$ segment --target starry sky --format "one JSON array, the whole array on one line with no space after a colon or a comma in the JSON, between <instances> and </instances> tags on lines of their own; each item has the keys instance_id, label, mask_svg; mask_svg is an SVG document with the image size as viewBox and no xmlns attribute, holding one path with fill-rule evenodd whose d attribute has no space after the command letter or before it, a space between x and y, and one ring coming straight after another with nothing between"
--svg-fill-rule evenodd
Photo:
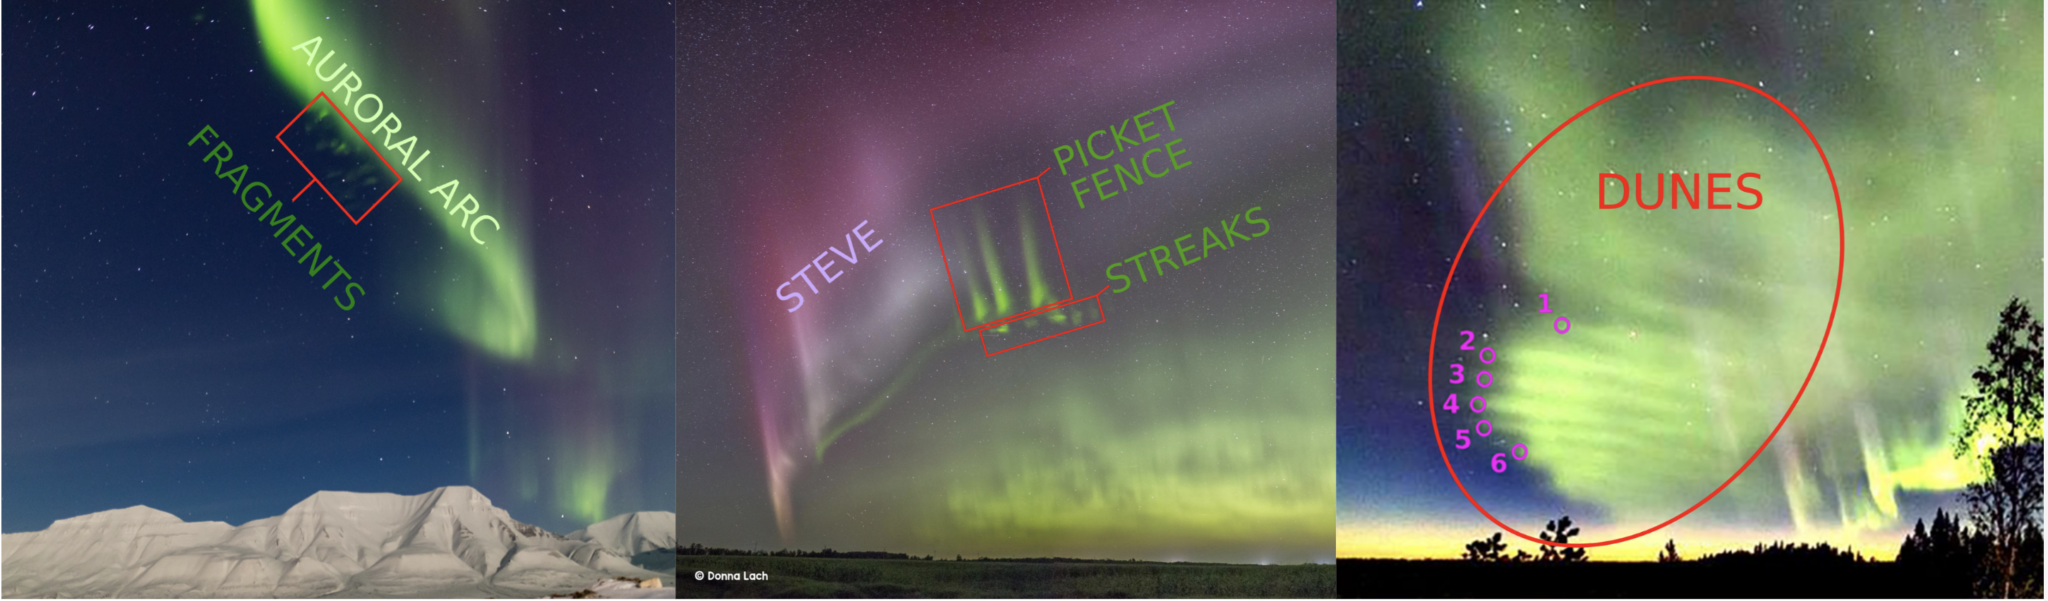
<instances>
[{"instance_id":1,"label":"starry sky","mask_svg":"<svg viewBox=\"0 0 2048 601\"><path fill-rule=\"evenodd\" d=\"M1737 481L1690 517L1635 541L1591 550L1594 559L1650 559L1668 538L1689 555L1772 540L1826 541L1888 559L1915 519L1927 517L1977 474L1949 455L1971 367L1983 363L2000 308L2014 296L2038 308L2042 299L2042 23L2039 3L1541 3L1433 2L1343 3L1339 10L1338 555L1346 557L1456 557L1465 542L1498 532L1454 486L1430 429L1433 410L1451 462L1475 502L1531 536L1557 515L1571 514L1587 542L1630 535L1677 515L1720 485L1769 435L1809 372L1827 320L1842 236L1847 246L1838 313L1810 386L1775 440ZM1765 202L1757 210L1599 209L1597 173L1642 174L1653 198L1658 173L1758 173ZM1454 255L1504 175L1559 124L1603 97L1640 83L1677 75L1711 75L1754 85L1796 111L1825 150L1840 194L1840 218L1819 156L1792 118L1764 97L1723 82L1682 81L1645 88L1595 109L1542 146L1486 210L1448 288L1435 356L1429 355L1430 326ZM1489 371L1492 385L1452 384L1451 363ZM1452 436L1487 418L1493 434L1460 451ZM1525 444L1529 456L1494 474L1487 459ZM1441 407L1452 392L1464 393L1458 414ZM1484 392L1489 408L1473 414L1469 395ZM1430 399L1426 371L1433 360L1440 383ZM1466 329L1475 332L1474 350L1458 350ZM1572 319L1568 334L1555 332L1557 316Z\"/></svg>"},{"instance_id":2,"label":"starry sky","mask_svg":"<svg viewBox=\"0 0 2048 601\"><path fill-rule=\"evenodd\" d=\"M1330 561L1336 484L1333 398L1332 6L1319 2L969 3L825 6L779 3L689 11L677 27L679 249L677 475L680 539L716 547L875 550L967 557L1053 556L1242 562ZM1117 284L1106 270L1135 255L1237 220L1254 207L1272 229L1188 264L1119 269L1129 288L1102 296L1105 323L991 358L959 323L1068 295L1055 267L1019 258L1048 251L1056 225L1057 253L1077 297ZM1186 166L1107 198L1076 202L1053 149L1169 101L1173 125L1165 129ZM1036 176L1045 169L1045 197L1004 195L954 218L945 248L964 302L956 305L928 209ZM827 254L834 281L795 282L805 301L778 300L778 288L830 247L845 249L856 226L883 242L854 261ZM1060 317L1012 326L1051 329Z\"/></svg>"},{"instance_id":3,"label":"starry sky","mask_svg":"<svg viewBox=\"0 0 2048 601\"><path fill-rule=\"evenodd\" d=\"M394 8L343 3L99 6L70 3L10 5L6 18L5 301L4 390L5 532L40 530L56 519L142 503L189 520L241 522L277 514L318 490L420 493L444 485L472 485L520 520L564 533L622 512L673 508L673 188L671 7L513 6L495 2L462 2ZM331 78L343 62L418 141L406 181L358 225L324 197L288 201L310 179L273 137L328 83L292 47L316 35ZM204 125L231 146L248 188L259 180L362 289L347 311L294 256L238 199L236 182L216 176L207 145L186 145ZM338 194L360 193L339 119L295 130L301 154L322 159ZM430 189L455 180L502 228L477 230L481 245Z\"/></svg>"}]
</instances>

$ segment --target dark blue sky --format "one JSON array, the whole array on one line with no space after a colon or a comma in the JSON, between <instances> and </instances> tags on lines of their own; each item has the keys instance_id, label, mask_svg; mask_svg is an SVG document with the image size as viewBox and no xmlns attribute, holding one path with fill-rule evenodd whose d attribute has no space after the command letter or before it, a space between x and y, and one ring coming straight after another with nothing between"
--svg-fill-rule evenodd
<instances>
[{"instance_id":1,"label":"dark blue sky","mask_svg":"<svg viewBox=\"0 0 2048 601\"><path fill-rule=\"evenodd\" d=\"M1434 100L1455 93L1433 61L1427 60L1417 14L1389 8L1364 14L1366 7L1348 5L1349 14L1340 15L1337 127L1339 143L1337 251L1338 255L1337 424L1339 457L1338 518L1421 514L1459 507L1477 517L1445 473L1431 430L1424 377L1431 325L1450 263L1493 183L1486 182L1499 167L1482 164L1471 137L1464 134L1451 103ZM1530 506L1557 502L1521 472L1487 481L1517 502ZM1461 265L1460 282L1490 291L1510 277L1498 263L1470 259ZM1444 317L1446 324L1484 319L1483 301L1447 304Z\"/></svg>"}]
</instances>

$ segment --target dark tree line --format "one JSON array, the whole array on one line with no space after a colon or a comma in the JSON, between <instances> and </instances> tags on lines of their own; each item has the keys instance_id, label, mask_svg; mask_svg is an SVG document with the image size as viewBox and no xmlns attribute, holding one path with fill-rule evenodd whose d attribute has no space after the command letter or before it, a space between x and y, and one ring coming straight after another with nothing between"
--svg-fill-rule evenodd
<instances>
[{"instance_id":1,"label":"dark tree line","mask_svg":"<svg viewBox=\"0 0 2048 601\"><path fill-rule=\"evenodd\" d=\"M1802 543L1790 544L1775 540L1769 547L1760 543L1751 549L1722 551L1706 555L1694 560L1699 563L1738 566L1746 564L1780 566L1796 565L1816 568L1859 564L1871 561L1850 548L1837 548L1825 542L1817 544Z\"/></svg>"},{"instance_id":2,"label":"dark tree line","mask_svg":"<svg viewBox=\"0 0 2048 601\"><path fill-rule=\"evenodd\" d=\"M1918 519L1913 530L1901 545L1896 561L1901 568L1912 570L1942 596L2023 597L2038 597L2041 590L2039 572L2043 563L2043 543L2040 529L2023 530L2012 544L2009 557L1993 553L1998 546L1994 537L1972 527L1965 517L1938 510L1931 525ZM2007 559L2019 569L2007 572ZM2024 572L2032 565L2031 577Z\"/></svg>"}]
</instances>

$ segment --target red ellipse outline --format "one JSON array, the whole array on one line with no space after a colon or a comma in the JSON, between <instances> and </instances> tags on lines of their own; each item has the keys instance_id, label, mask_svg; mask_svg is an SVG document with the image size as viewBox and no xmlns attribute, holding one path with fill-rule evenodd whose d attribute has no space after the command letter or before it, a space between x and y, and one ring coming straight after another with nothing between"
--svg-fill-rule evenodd
<instances>
[{"instance_id":1,"label":"red ellipse outline","mask_svg":"<svg viewBox=\"0 0 2048 601\"><path fill-rule=\"evenodd\" d=\"M1719 494L1748 468L1776 436L1790 416L1809 385L1824 351L1837 313L1845 265L1846 237L1839 191L1832 168L1816 138L1801 118L1781 101L1753 86L1720 77L1693 75L1670 77L1635 85L1601 99L1566 120L1527 152L1503 180L1476 217L1455 257L1441 293L1433 324L1427 369L1429 402L1423 404L1430 409L1433 436L1437 442L1447 470L1463 494L1481 514L1501 528L1526 540L1543 545L1578 548L1598 547L1632 540L1654 532L1685 517ZM1459 261L1487 210L1520 168L1556 134L1585 114L1609 101L1642 88L1669 82L1686 80L1716 81L1737 86L1769 99L1791 117L1814 144L1829 178L1837 212L1838 240L1838 271L1827 324L1813 362L1806 377L1787 410L1771 433L1746 462L1710 494L1674 517L1638 533L1610 540L1588 543L1557 543L1532 537L1509 526L1483 508L1465 487L1452 466L1437 426L1434 386L1434 370L1437 329L1441 327L1442 310Z\"/></svg>"}]
</instances>

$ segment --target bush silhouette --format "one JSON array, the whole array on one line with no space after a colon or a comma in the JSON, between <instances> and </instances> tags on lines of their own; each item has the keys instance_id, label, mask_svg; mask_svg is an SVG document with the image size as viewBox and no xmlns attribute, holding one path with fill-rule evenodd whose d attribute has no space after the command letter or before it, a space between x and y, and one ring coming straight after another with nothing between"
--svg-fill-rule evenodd
<instances>
[{"instance_id":1,"label":"bush silhouette","mask_svg":"<svg viewBox=\"0 0 2048 601\"><path fill-rule=\"evenodd\" d=\"M1675 540L1667 539L1667 543L1659 556L1658 561L1661 563L1676 563L1682 561L1676 548L1675 544Z\"/></svg>"},{"instance_id":2,"label":"bush silhouette","mask_svg":"<svg viewBox=\"0 0 2048 601\"><path fill-rule=\"evenodd\" d=\"M1565 544L1569 544L1569 538L1579 534L1579 529L1573 526L1568 515L1547 523L1545 531L1539 536L1542 540ZM1582 562L1587 560L1587 553L1583 548L1559 547L1543 545L1541 561Z\"/></svg>"},{"instance_id":3,"label":"bush silhouette","mask_svg":"<svg viewBox=\"0 0 2048 601\"><path fill-rule=\"evenodd\" d=\"M1506 544L1502 539L1502 533L1496 532L1490 539L1483 538L1467 544L1462 558L1474 561L1500 562L1507 560L1502 554L1507 548Z\"/></svg>"}]
</instances>

